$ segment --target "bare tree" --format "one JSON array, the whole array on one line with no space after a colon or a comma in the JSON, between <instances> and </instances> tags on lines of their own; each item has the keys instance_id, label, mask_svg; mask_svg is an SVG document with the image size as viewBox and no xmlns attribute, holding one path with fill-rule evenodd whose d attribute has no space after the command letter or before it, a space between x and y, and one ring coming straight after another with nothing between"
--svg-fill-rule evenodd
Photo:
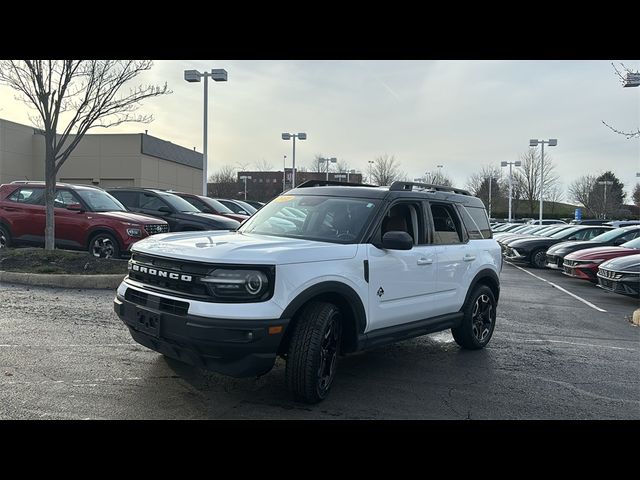
<instances>
[{"instance_id":1,"label":"bare tree","mask_svg":"<svg viewBox=\"0 0 640 480\"><path fill-rule=\"evenodd\" d=\"M255 167L257 171L262 171L260 172L267 171L272 171L273 169L273 165L264 158L260 160L255 162Z\"/></svg>"},{"instance_id":2,"label":"bare tree","mask_svg":"<svg viewBox=\"0 0 640 480\"><path fill-rule=\"evenodd\" d=\"M638 207L640 207L640 183L636 183L636 184L632 193L632 197L634 204Z\"/></svg>"},{"instance_id":3,"label":"bare tree","mask_svg":"<svg viewBox=\"0 0 640 480\"><path fill-rule=\"evenodd\" d=\"M529 213L532 217L536 209L536 205L540 197L540 155L537 149L530 149L520 156L522 164L520 169L513 174L514 183L518 184L518 189L521 194L521 198L526 202L529 208ZM554 172L554 166L550 155L546 155L544 160L543 183L542 193L543 199L548 189L557 183L558 177Z\"/></svg>"},{"instance_id":4,"label":"bare tree","mask_svg":"<svg viewBox=\"0 0 640 480\"><path fill-rule=\"evenodd\" d=\"M136 115L140 102L148 98L170 93L165 82L163 86L139 85L124 93L120 93L123 86L143 72L151 69L153 62L146 60L24 60L20 61L4 60L0 62L0 81L18 92L17 98L36 110L37 114L30 117L31 121L43 131L45 145L45 204L46 208L45 249L52 251L55 247L55 231L54 200L57 173L90 128L99 127L106 128L129 122L149 123L154 119L149 115Z\"/></svg>"},{"instance_id":5,"label":"bare tree","mask_svg":"<svg viewBox=\"0 0 640 480\"><path fill-rule=\"evenodd\" d=\"M564 197L564 191L563 186L559 183L555 183L548 188L545 197L545 201L550 202L551 210L552 215L556 208L558 203L561 202Z\"/></svg>"},{"instance_id":6,"label":"bare tree","mask_svg":"<svg viewBox=\"0 0 640 480\"><path fill-rule=\"evenodd\" d=\"M389 185L394 181L398 179L402 176L407 176L402 172L400 170L400 165L393 155L384 154L374 159L374 163L372 167L371 172L373 179L373 183L382 186Z\"/></svg>"},{"instance_id":7,"label":"bare tree","mask_svg":"<svg viewBox=\"0 0 640 480\"><path fill-rule=\"evenodd\" d=\"M628 75L636 75L640 74L638 71L634 72L623 64L622 63L620 69L616 68L615 64L613 62L612 65L616 75L624 86L627 85ZM602 121L603 124L616 133L624 136L628 139L635 138L640 138L640 126L634 131L622 131L617 129Z\"/></svg>"},{"instance_id":8,"label":"bare tree","mask_svg":"<svg viewBox=\"0 0 640 480\"><path fill-rule=\"evenodd\" d=\"M208 189L208 195L217 198L232 198L236 196L241 187L238 181L237 174L238 170L232 166L224 165L218 170L210 175L208 181L212 184Z\"/></svg>"},{"instance_id":9,"label":"bare tree","mask_svg":"<svg viewBox=\"0 0 640 480\"><path fill-rule=\"evenodd\" d=\"M467 189L475 196L481 199L488 209L490 202L492 206L492 213L496 212L498 208L504 208L505 191L501 182L502 170L498 167L490 165L484 165L480 172L471 175L467 181ZM491 189L488 188L491 184Z\"/></svg>"},{"instance_id":10,"label":"bare tree","mask_svg":"<svg viewBox=\"0 0 640 480\"><path fill-rule=\"evenodd\" d=\"M320 160L323 160L323 155L321 154L316 154L311 162L310 166L308 171L312 172L321 173L326 171L326 166L325 162Z\"/></svg>"},{"instance_id":11,"label":"bare tree","mask_svg":"<svg viewBox=\"0 0 640 480\"><path fill-rule=\"evenodd\" d=\"M341 173L342 172L347 172L347 171L349 168L348 163L344 160L338 160L336 164L336 168L337 172Z\"/></svg>"},{"instance_id":12,"label":"bare tree","mask_svg":"<svg viewBox=\"0 0 640 480\"><path fill-rule=\"evenodd\" d=\"M584 206L586 213L590 216L596 216L596 209L593 203L592 193L595 187L597 176L595 175L588 174L580 177L570 184L568 189L569 199Z\"/></svg>"}]
</instances>

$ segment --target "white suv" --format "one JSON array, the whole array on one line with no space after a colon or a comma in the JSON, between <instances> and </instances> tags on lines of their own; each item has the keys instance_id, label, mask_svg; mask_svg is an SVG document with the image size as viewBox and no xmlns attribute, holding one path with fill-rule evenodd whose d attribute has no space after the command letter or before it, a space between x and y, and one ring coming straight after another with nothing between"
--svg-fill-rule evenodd
<instances>
[{"instance_id":1,"label":"white suv","mask_svg":"<svg viewBox=\"0 0 640 480\"><path fill-rule=\"evenodd\" d=\"M462 189L395 181L389 188L311 181L285 193L266 205L235 231L184 232L155 235L133 245L128 275L118 288L114 308L137 342L169 357L231 376L254 376L269 373L278 355L286 359L286 383L296 399L311 403L325 399L335 375L338 355L353 352L450 328L456 342L465 349L480 349L488 343L494 330L500 286L499 275L502 265L500 246L493 240L483 202Z\"/></svg>"}]
</instances>

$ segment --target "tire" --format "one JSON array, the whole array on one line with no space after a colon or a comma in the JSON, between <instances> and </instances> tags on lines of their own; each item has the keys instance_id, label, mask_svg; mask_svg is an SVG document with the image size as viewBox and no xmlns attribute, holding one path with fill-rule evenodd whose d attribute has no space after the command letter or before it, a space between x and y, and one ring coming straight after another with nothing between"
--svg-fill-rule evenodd
<instances>
[{"instance_id":1,"label":"tire","mask_svg":"<svg viewBox=\"0 0 640 480\"><path fill-rule=\"evenodd\" d=\"M530 262L533 267L537 268L542 269L546 267L546 250L538 248L532 252L530 257L531 261Z\"/></svg>"},{"instance_id":2,"label":"tire","mask_svg":"<svg viewBox=\"0 0 640 480\"><path fill-rule=\"evenodd\" d=\"M0 249L2 249L10 247L12 243L11 240L11 236L7 228L1 225L0 226Z\"/></svg>"},{"instance_id":3,"label":"tire","mask_svg":"<svg viewBox=\"0 0 640 480\"><path fill-rule=\"evenodd\" d=\"M97 258L120 258L120 249L117 241L112 234L105 233L99 233L91 238L88 249L90 254Z\"/></svg>"},{"instance_id":4,"label":"tire","mask_svg":"<svg viewBox=\"0 0 640 480\"><path fill-rule=\"evenodd\" d=\"M328 394L335 376L342 333L341 315L339 309L331 303L313 301L304 307L294 328L289 348L285 373L285 379L287 387L296 400L311 404L324 400Z\"/></svg>"},{"instance_id":5,"label":"tire","mask_svg":"<svg viewBox=\"0 0 640 480\"><path fill-rule=\"evenodd\" d=\"M489 342L492 336L495 327L496 315L496 303L494 295L491 289L485 285L480 285L474 289L463 309L464 316L461 325L451 329L452 334L457 344L465 349L475 350L484 348Z\"/></svg>"}]
</instances>

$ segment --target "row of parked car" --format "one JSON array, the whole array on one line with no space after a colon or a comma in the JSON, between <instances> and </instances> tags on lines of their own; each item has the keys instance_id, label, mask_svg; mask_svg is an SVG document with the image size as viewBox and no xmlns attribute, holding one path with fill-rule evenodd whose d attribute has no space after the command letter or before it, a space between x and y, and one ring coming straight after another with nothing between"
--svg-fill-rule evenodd
<instances>
[{"instance_id":1,"label":"row of parked car","mask_svg":"<svg viewBox=\"0 0 640 480\"><path fill-rule=\"evenodd\" d=\"M527 264L536 268L548 268L560 271L568 276L589 281L608 291L638 298L640 294L640 225L631 224L626 226L580 224L580 225L565 224L537 225L507 224L493 226L493 235L500 245L505 259L514 263Z\"/></svg>"},{"instance_id":2,"label":"row of parked car","mask_svg":"<svg viewBox=\"0 0 640 480\"><path fill-rule=\"evenodd\" d=\"M114 188L106 189L85 185L57 184L54 200L55 230L56 245L61 248L87 250L96 257L118 257L127 253L135 242L154 234L175 231L206 230L233 230L265 204L258 202L247 202L238 200L218 199L187 193L148 188ZM0 185L0 248L22 244L39 246L44 244L45 216L45 187L43 182L17 181L7 184Z\"/></svg>"}]
</instances>

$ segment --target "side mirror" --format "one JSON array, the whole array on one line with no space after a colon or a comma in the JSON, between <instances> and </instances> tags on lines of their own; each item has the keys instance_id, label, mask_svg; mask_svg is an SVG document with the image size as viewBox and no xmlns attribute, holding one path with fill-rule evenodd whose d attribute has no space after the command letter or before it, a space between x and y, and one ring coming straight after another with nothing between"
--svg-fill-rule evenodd
<instances>
[{"instance_id":1,"label":"side mirror","mask_svg":"<svg viewBox=\"0 0 640 480\"><path fill-rule=\"evenodd\" d=\"M411 250L413 246L413 239L407 232L399 231L390 231L385 233L382 239L382 243L381 247L384 249L393 250Z\"/></svg>"},{"instance_id":2,"label":"side mirror","mask_svg":"<svg viewBox=\"0 0 640 480\"><path fill-rule=\"evenodd\" d=\"M172 212L172 211L169 207L165 206L162 206L158 208L158 212L160 212L166 214L171 214Z\"/></svg>"},{"instance_id":3,"label":"side mirror","mask_svg":"<svg viewBox=\"0 0 640 480\"><path fill-rule=\"evenodd\" d=\"M82 205L78 203L74 203L72 204L68 204L66 207L67 210L81 212L83 211Z\"/></svg>"}]
</instances>

